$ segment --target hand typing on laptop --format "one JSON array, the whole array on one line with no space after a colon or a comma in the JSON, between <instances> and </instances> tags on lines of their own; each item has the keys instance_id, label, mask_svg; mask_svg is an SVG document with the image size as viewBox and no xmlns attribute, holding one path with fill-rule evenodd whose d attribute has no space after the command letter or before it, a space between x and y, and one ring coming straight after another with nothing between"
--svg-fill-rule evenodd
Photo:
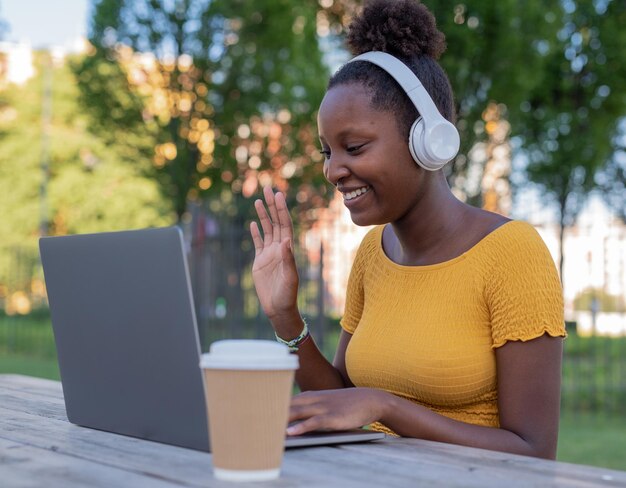
<instances>
[{"instance_id":1,"label":"hand typing on laptop","mask_svg":"<svg viewBox=\"0 0 626 488\"><path fill-rule=\"evenodd\" d=\"M382 396L380 391L368 388L348 388L339 390L309 391L298 394L292 400L290 411L290 423L287 429L287 435L301 435L311 431L348 430L362 427L380 419L382 414L380 410L381 401L376 401L377 396Z\"/></svg>"}]
</instances>

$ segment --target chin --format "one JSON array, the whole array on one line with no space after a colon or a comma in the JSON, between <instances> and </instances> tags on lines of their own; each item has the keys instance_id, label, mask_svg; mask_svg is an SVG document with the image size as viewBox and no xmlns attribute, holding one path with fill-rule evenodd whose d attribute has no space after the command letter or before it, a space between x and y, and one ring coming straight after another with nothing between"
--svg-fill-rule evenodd
<instances>
[{"instance_id":1,"label":"chin","mask_svg":"<svg viewBox=\"0 0 626 488\"><path fill-rule=\"evenodd\" d=\"M373 217L375 216L371 216L355 213L357 214L351 212L350 215L352 221L355 225L363 227L378 225L382 225L388 223L389 221L384 219L378 218Z\"/></svg>"}]
</instances>

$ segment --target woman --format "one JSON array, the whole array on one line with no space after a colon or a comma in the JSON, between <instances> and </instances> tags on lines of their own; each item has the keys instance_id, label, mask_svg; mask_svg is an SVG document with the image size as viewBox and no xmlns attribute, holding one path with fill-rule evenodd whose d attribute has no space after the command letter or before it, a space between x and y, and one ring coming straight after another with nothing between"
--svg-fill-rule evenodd
<instances>
[{"instance_id":1,"label":"woman","mask_svg":"<svg viewBox=\"0 0 626 488\"><path fill-rule=\"evenodd\" d=\"M319 110L318 125L326 177L341 193L356 225L377 225L363 240L352 267L340 337L333 363L327 362L311 339L296 306L298 279L292 248L292 226L283 194L264 189L266 208L260 199L255 204L264 236L255 222L250 227L256 250L253 275L260 302L275 330L277 339L297 350L301 366L296 378L303 392L292 400L290 435L321 429L343 430L371 424L371 428L392 434L555 459L558 430L562 339L565 335L561 287L553 262L542 240L530 225L466 205L454 197L440 168L445 160L434 165L406 144L416 118L427 113L426 102L411 102L406 88L373 62L356 60L345 65L332 77ZM444 36L436 29L434 17L424 6L412 0L372 0L349 26L348 43L354 55L380 50L400 60L419 78L439 112L432 117L454 121L453 96L446 76L436 60L445 48ZM448 126L443 136L426 129L423 144L458 146Z\"/></svg>"}]
</instances>

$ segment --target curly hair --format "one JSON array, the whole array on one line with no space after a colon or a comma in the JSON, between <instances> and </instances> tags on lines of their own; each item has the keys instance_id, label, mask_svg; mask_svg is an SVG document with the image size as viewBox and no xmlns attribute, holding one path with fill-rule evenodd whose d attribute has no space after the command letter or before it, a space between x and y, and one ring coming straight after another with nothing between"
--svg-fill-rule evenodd
<instances>
[{"instance_id":1,"label":"curly hair","mask_svg":"<svg viewBox=\"0 0 626 488\"><path fill-rule=\"evenodd\" d=\"M369 0L365 5L361 13L354 18L348 27L347 45L354 56L371 51L379 51L386 52L400 59L417 75L442 115L453 123L455 118L454 100L448 77L436 61L446 49L445 36L437 29L434 16L424 5L415 0ZM403 90L393 78L381 68L369 62L359 61L346 64L331 77L327 88L354 83L362 83L372 94L371 103L375 109L389 111L396 114L399 129L407 136L413 123L419 115L417 110Z\"/></svg>"}]
</instances>

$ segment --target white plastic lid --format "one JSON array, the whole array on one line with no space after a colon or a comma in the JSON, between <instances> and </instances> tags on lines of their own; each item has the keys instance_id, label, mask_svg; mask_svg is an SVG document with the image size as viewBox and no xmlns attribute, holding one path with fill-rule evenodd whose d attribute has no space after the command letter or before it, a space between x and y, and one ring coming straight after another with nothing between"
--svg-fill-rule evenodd
<instances>
[{"instance_id":1,"label":"white plastic lid","mask_svg":"<svg viewBox=\"0 0 626 488\"><path fill-rule=\"evenodd\" d=\"M277 342L266 340L252 340L243 339L239 340L223 340L212 343L209 352L201 355L200 368L217 369L247 369L270 370L282 370L297 369L299 365L298 357L290 352L289 348Z\"/></svg>"}]
</instances>

